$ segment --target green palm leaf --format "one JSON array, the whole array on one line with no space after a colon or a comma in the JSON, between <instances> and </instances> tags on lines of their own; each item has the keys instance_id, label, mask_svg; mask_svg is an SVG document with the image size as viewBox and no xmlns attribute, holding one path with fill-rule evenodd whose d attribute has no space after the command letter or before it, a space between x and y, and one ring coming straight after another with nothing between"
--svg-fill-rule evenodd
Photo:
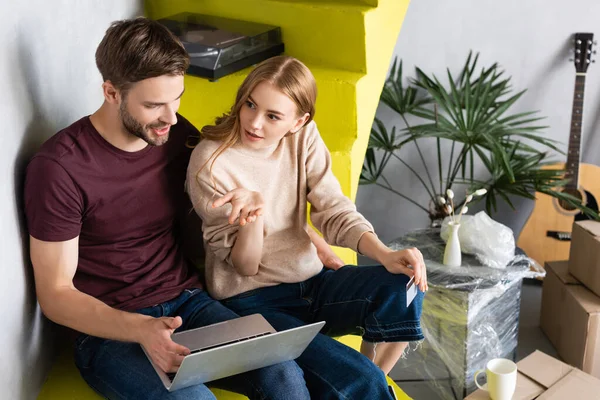
<instances>
[{"instance_id":1,"label":"green palm leaf","mask_svg":"<svg viewBox=\"0 0 600 400\"><path fill-rule=\"evenodd\" d=\"M518 196L533 199L536 191L553 196L578 208L591 217L598 218L597 213L584 206L576 198L561 191L565 184L564 171L542 168L551 162L548 158L549 151L563 153L561 144L543 135L548 126L539 125L542 118L537 111L511 113L511 109L523 97L524 90L512 95L511 80L496 64L478 69L479 54L470 53L456 78L448 68L446 74L447 82L443 83L434 75L429 75L419 68L415 68L415 78L404 82L402 61L395 60L381 94L381 101L398 114L404 126L388 130L380 120L376 119L372 130L361 178L361 184L375 183L403 197L408 198L391 187L383 175L384 170L392 158L396 159L417 177L428 193L432 202L437 205L437 196L441 195L455 183L465 184L472 188L485 187L489 190L485 196L486 209L491 213L496 210L498 198L514 208L511 197ZM421 178L416 170L394 153L410 143L415 145L429 181ZM438 160L430 160L438 171L439 187L434 184L419 144L428 139L435 139ZM451 141L450 154L443 154L442 147L444 141ZM483 173L476 169L483 165L487 179L474 179ZM410 126L408 119L416 121Z\"/></svg>"}]
</instances>

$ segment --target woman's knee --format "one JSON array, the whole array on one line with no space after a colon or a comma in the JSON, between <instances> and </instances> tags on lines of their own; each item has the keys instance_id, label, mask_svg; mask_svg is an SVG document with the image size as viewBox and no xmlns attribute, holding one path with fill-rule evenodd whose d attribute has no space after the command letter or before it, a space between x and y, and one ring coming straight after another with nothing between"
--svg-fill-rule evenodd
<instances>
[{"instance_id":1,"label":"woman's knee","mask_svg":"<svg viewBox=\"0 0 600 400\"><path fill-rule=\"evenodd\" d=\"M371 342L397 342L421 340L423 336L420 324L424 294L419 291L409 304L406 287L408 279L405 275L401 276L389 273L374 290L372 296L372 302L365 319L365 333L362 338Z\"/></svg>"},{"instance_id":2,"label":"woman's knee","mask_svg":"<svg viewBox=\"0 0 600 400\"><path fill-rule=\"evenodd\" d=\"M407 285L411 278L403 274L394 274L385 270L384 272L380 271L380 275L378 285L374 288L373 299L380 303L384 303L387 301L400 301L395 304L409 307L406 303L407 291ZM423 296L422 292L418 291L417 297L421 300ZM420 301L418 301L416 305L420 307Z\"/></svg>"}]
</instances>

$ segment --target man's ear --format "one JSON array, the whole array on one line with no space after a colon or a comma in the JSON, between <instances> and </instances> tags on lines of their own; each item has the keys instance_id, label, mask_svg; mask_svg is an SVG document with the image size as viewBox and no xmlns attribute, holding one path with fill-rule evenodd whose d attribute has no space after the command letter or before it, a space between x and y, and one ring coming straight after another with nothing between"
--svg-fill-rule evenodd
<instances>
[{"instance_id":1,"label":"man's ear","mask_svg":"<svg viewBox=\"0 0 600 400\"><path fill-rule=\"evenodd\" d=\"M295 133L299 131L306 123L310 117L310 113L305 113L304 115L298 118L290 131L291 133Z\"/></svg>"},{"instance_id":2,"label":"man's ear","mask_svg":"<svg viewBox=\"0 0 600 400\"><path fill-rule=\"evenodd\" d=\"M121 92L113 85L111 81L106 81L102 84L103 94L106 101L107 102L111 104L119 104L121 100Z\"/></svg>"}]
</instances>

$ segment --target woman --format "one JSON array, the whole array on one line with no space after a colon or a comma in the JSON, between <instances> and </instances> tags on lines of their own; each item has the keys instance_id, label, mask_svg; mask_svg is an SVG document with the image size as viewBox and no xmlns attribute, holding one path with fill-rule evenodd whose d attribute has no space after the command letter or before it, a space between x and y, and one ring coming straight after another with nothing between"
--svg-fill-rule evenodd
<instances>
[{"instance_id":1,"label":"woman","mask_svg":"<svg viewBox=\"0 0 600 400\"><path fill-rule=\"evenodd\" d=\"M188 169L187 188L196 211L203 220L203 233L207 255L206 278L209 293L228 307L242 315L261 313L278 331L320 320L327 321L326 326L297 361L303 370L309 390L317 398L388 398L383 371L386 375L405 350L408 342L422 340L420 317L423 294L427 289L426 271L421 253L416 249L393 251L380 242L370 224L343 193L331 169L330 155L313 121L317 89L314 78L306 66L294 58L282 56L264 61L249 74L239 89L234 106L229 113L217 119L216 124L202 128L203 142L193 152ZM336 270L324 269L311 242L307 222L307 202L311 204L310 218L329 244L351 248L377 261L382 265L366 267L345 266ZM361 352L367 359L329 337L355 333L362 335ZM421 290L409 307L406 303L406 286L411 276Z\"/></svg>"}]
</instances>

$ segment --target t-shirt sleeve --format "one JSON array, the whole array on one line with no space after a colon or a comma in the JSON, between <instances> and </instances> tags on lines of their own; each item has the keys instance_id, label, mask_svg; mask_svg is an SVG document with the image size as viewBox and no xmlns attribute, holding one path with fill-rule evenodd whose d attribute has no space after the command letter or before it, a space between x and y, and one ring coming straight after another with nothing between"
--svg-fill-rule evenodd
<instances>
[{"instance_id":1,"label":"t-shirt sleeve","mask_svg":"<svg viewBox=\"0 0 600 400\"><path fill-rule=\"evenodd\" d=\"M186 189L190 197L195 211L200 217L202 221L203 238L205 243L218 260L227 262L232 267L231 252L236 240L239 228L237 224L229 224L228 220L232 205L228 203L221 207L213 208L212 203L218 198L224 195L227 192L219 189L218 179L218 174L212 176L208 165L198 174L199 167L203 165L205 161L203 153L200 149L195 149L191 157L190 164L187 174Z\"/></svg>"},{"instance_id":2,"label":"t-shirt sleeve","mask_svg":"<svg viewBox=\"0 0 600 400\"><path fill-rule=\"evenodd\" d=\"M331 170L331 156L314 123L307 126L305 142L307 147L306 169L307 185L307 199L311 205L310 216L311 220L323 234L326 241L330 244L349 248L358 252L358 243L363 234L367 232L374 232L372 225L357 211L354 203L343 194L339 182Z\"/></svg>"},{"instance_id":3,"label":"t-shirt sleeve","mask_svg":"<svg viewBox=\"0 0 600 400\"><path fill-rule=\"evenodd\" d=\"M27 167L24 191L25 212L29 234L38 240L54 242L70 240L78 236L81 230L83 210L83 200L81 194L68 172L57 162L46 157L36 156Z\"/></svg>"}]
</instances>

